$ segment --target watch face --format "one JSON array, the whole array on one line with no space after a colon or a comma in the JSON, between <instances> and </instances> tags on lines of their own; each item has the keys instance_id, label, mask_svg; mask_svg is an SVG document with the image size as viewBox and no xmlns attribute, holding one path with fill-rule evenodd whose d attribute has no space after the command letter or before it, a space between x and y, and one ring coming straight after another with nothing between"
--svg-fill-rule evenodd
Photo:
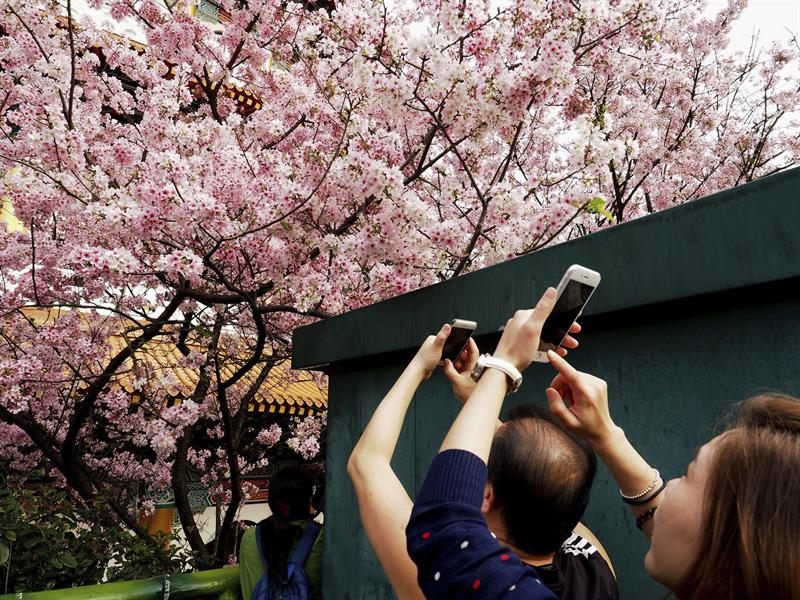
<instances>
[{"instance_id":1,"label":"watch face","mask_svg":"<svg viewBox=\"0 0 800 600\"><path fill-rule=\"evenodd\" d=\"M471 378L476 382L478 381L484 368L480 358L471 374Z\"/></svg>"},{"instance_id":2,"label":"watch face","mask_svg":"<svg viewBox=\"0 0 800 600\"><path fill-rule=\"evenodd\" d=\"M485 368L485 359L487 355L483 354L485 355L480 355L478 360L471 374L473 381L477 382L481 376L483 371Z\"/></svg>"}]
</instances>

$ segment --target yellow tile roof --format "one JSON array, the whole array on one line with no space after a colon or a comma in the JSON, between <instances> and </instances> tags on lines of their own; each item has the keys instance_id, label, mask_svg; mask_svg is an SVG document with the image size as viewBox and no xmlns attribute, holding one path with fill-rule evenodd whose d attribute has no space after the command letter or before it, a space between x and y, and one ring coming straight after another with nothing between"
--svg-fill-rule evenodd
<instances>
[{"instance_id":1,"label":"yellow tile roof","mask_svg":"<svg viewBox=\"0 0 800 600\"><path fill-rule=\"evenodd\" d=\"M135 360L127 359L113 379L114 383L132 395L132 401L137 403L140 396L137 378L144 376L150 382L157 380L163 391L174 399L171 403L176 403L192 394L199 379L199 369L185 364L184 357L174 342L161 338L155 338L147 343L135 353ZM307 372L291 370L289 360L282 360L274 365L247 408L249 412L286 413L300 415L313 414L327 410L327 389L318 385ZM22 310L28 318L39 324L54 320L67 309L26 308ZM255 382L265 364L258 364L232 387L233 395L246 390ZM120 334L109 337L109 357L117 354L133 336ZM221 375L223 380L232 376L238 365L229 363L223 367ZM121 318L113 317L120 323L118 327L136 325L135 321L125 321ZM204 350L200 345L188 343L189 349L200 352ZM87 322L89 327L89 315L82 312Z\"/></svg>"}]
</instances>

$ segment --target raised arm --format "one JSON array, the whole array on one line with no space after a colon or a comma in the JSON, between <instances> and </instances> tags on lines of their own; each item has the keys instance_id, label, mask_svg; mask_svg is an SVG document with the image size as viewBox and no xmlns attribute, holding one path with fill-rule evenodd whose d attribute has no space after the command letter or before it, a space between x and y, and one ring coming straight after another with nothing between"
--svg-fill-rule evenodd
<instances>
[{"instance_id":1,"label":"raised arm","mask_svg":"<svg viewBox=\"0 0 800 600\"><path fill-rule=\"evenodd\" d=\"M406 532L409 553L418 568L418 582L427 598L464 597L490 600L508 597L536 600L556 598L538 579L534 570L520 561L509 548L502 546L491 534L481 511L487 477L486 465L496 424L508 384L506 374L494 368L489 368L484 373L448 432L417 496ZM537 349L542 325L555 303L556 291L550 287L534 310L518 311L507 324L494 355L522 370L530 363Z\"/></svg>"},{"instance_id":2,"label":"raised arm","mask_svg":"<svg viewBox=\"0 0 800 600\"><path fill-rule=\"evenodd\" d=\"M661 501L664 482L627 439L623 430L614 423L610 415L606 382L592 375L578 371L564 359L551 351L547 355L558 372L546 392L551 411L564 427L587 441L605 463L623 494L635 503L628 505L636 519L641 519L652 514ZM652 518L641 522L640 528L649 538L652 532Z\"/></svg>"},{"instance_id":3,"label":"raised arm","mask_svg":"<svg viewBox=\"0 0 800 600\"><path fill-rule=\"evenodd\" d=\"M503 401L508 390L507 376L500 370L491 368L486 370L451 427L440 448L440 452L452 449L467 450L487 462L492 440ZM538 348L540 333L545 320L552 310L556 297L556 290L549 287L534 309L520 310L507 322L493 357L508 361L521 372L531 363L534 355Z\"/></svg>"},{"instance_id":4,"label":"raised arm","mask_svg":"<svg viewBox=\"0 0 800 600\"><path fill-rule=\"evenodd\" d=\"M348 462L348 472L354 485L365 530L372 546L395 592L401 600L424 597L417 583L417 571L406 550L405 530L412 508L412 502L390 464L408 407L420 383L430 376L441 358L442 349L451 327L445 324L436 336L429 336L420 349L379 405L355 447Z\"/></svg>"}]
</instances>

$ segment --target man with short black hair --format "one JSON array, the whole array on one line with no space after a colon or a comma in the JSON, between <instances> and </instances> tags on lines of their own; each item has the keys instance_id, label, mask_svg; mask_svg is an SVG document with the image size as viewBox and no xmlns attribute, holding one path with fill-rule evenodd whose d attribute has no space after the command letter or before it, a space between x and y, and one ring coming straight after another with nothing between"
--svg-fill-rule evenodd
<instances>
[{"instance_id":1,"label":"man with short black hair","mask_svg":"<svg viewBox=\"0 0 800 600\"><path fill-rule=\"evenodd\" d=\"M579 522L587 505L596 470L596 456L587 443L567 432L547 410L537 406L523 405L511 410L508 420L497 429L493 439L488 462L488 478L482 510L489 528L500 542L512 548L522 561L535 567L541 580L561 598L590 599L613 599L618 597L616 581L610 567L597 548L587 537L594 537Z\"/></svg>"}]
</instances>

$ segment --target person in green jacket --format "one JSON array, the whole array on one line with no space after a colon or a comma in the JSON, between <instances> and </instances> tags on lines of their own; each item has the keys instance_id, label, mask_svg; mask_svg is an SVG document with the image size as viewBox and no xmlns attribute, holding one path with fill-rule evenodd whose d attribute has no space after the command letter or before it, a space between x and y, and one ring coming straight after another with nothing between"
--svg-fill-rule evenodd
<instances>
[{"instance_id":1,"label":"person in green jacket","mask_svg":"<svg viewBox=\"0 0 800 600\"><path fill-rule=\"evenodd\" d=\"M285 575L288 561L306 526L314 517L312 506L313 485L310 475L299 467L282 469L269 481L269 498L268 502L272 515L261 521L262 533L262 550L270 568L269 577L273 580ZM245 531L242 537L239 550L240 584L243 600L250 600L253 592L264 571L256 541L255 526ZM322 553L324 529L319 534L306 561L304 569L312 587L315 600L321 599Z\"/></svg>"}]
</instances>

